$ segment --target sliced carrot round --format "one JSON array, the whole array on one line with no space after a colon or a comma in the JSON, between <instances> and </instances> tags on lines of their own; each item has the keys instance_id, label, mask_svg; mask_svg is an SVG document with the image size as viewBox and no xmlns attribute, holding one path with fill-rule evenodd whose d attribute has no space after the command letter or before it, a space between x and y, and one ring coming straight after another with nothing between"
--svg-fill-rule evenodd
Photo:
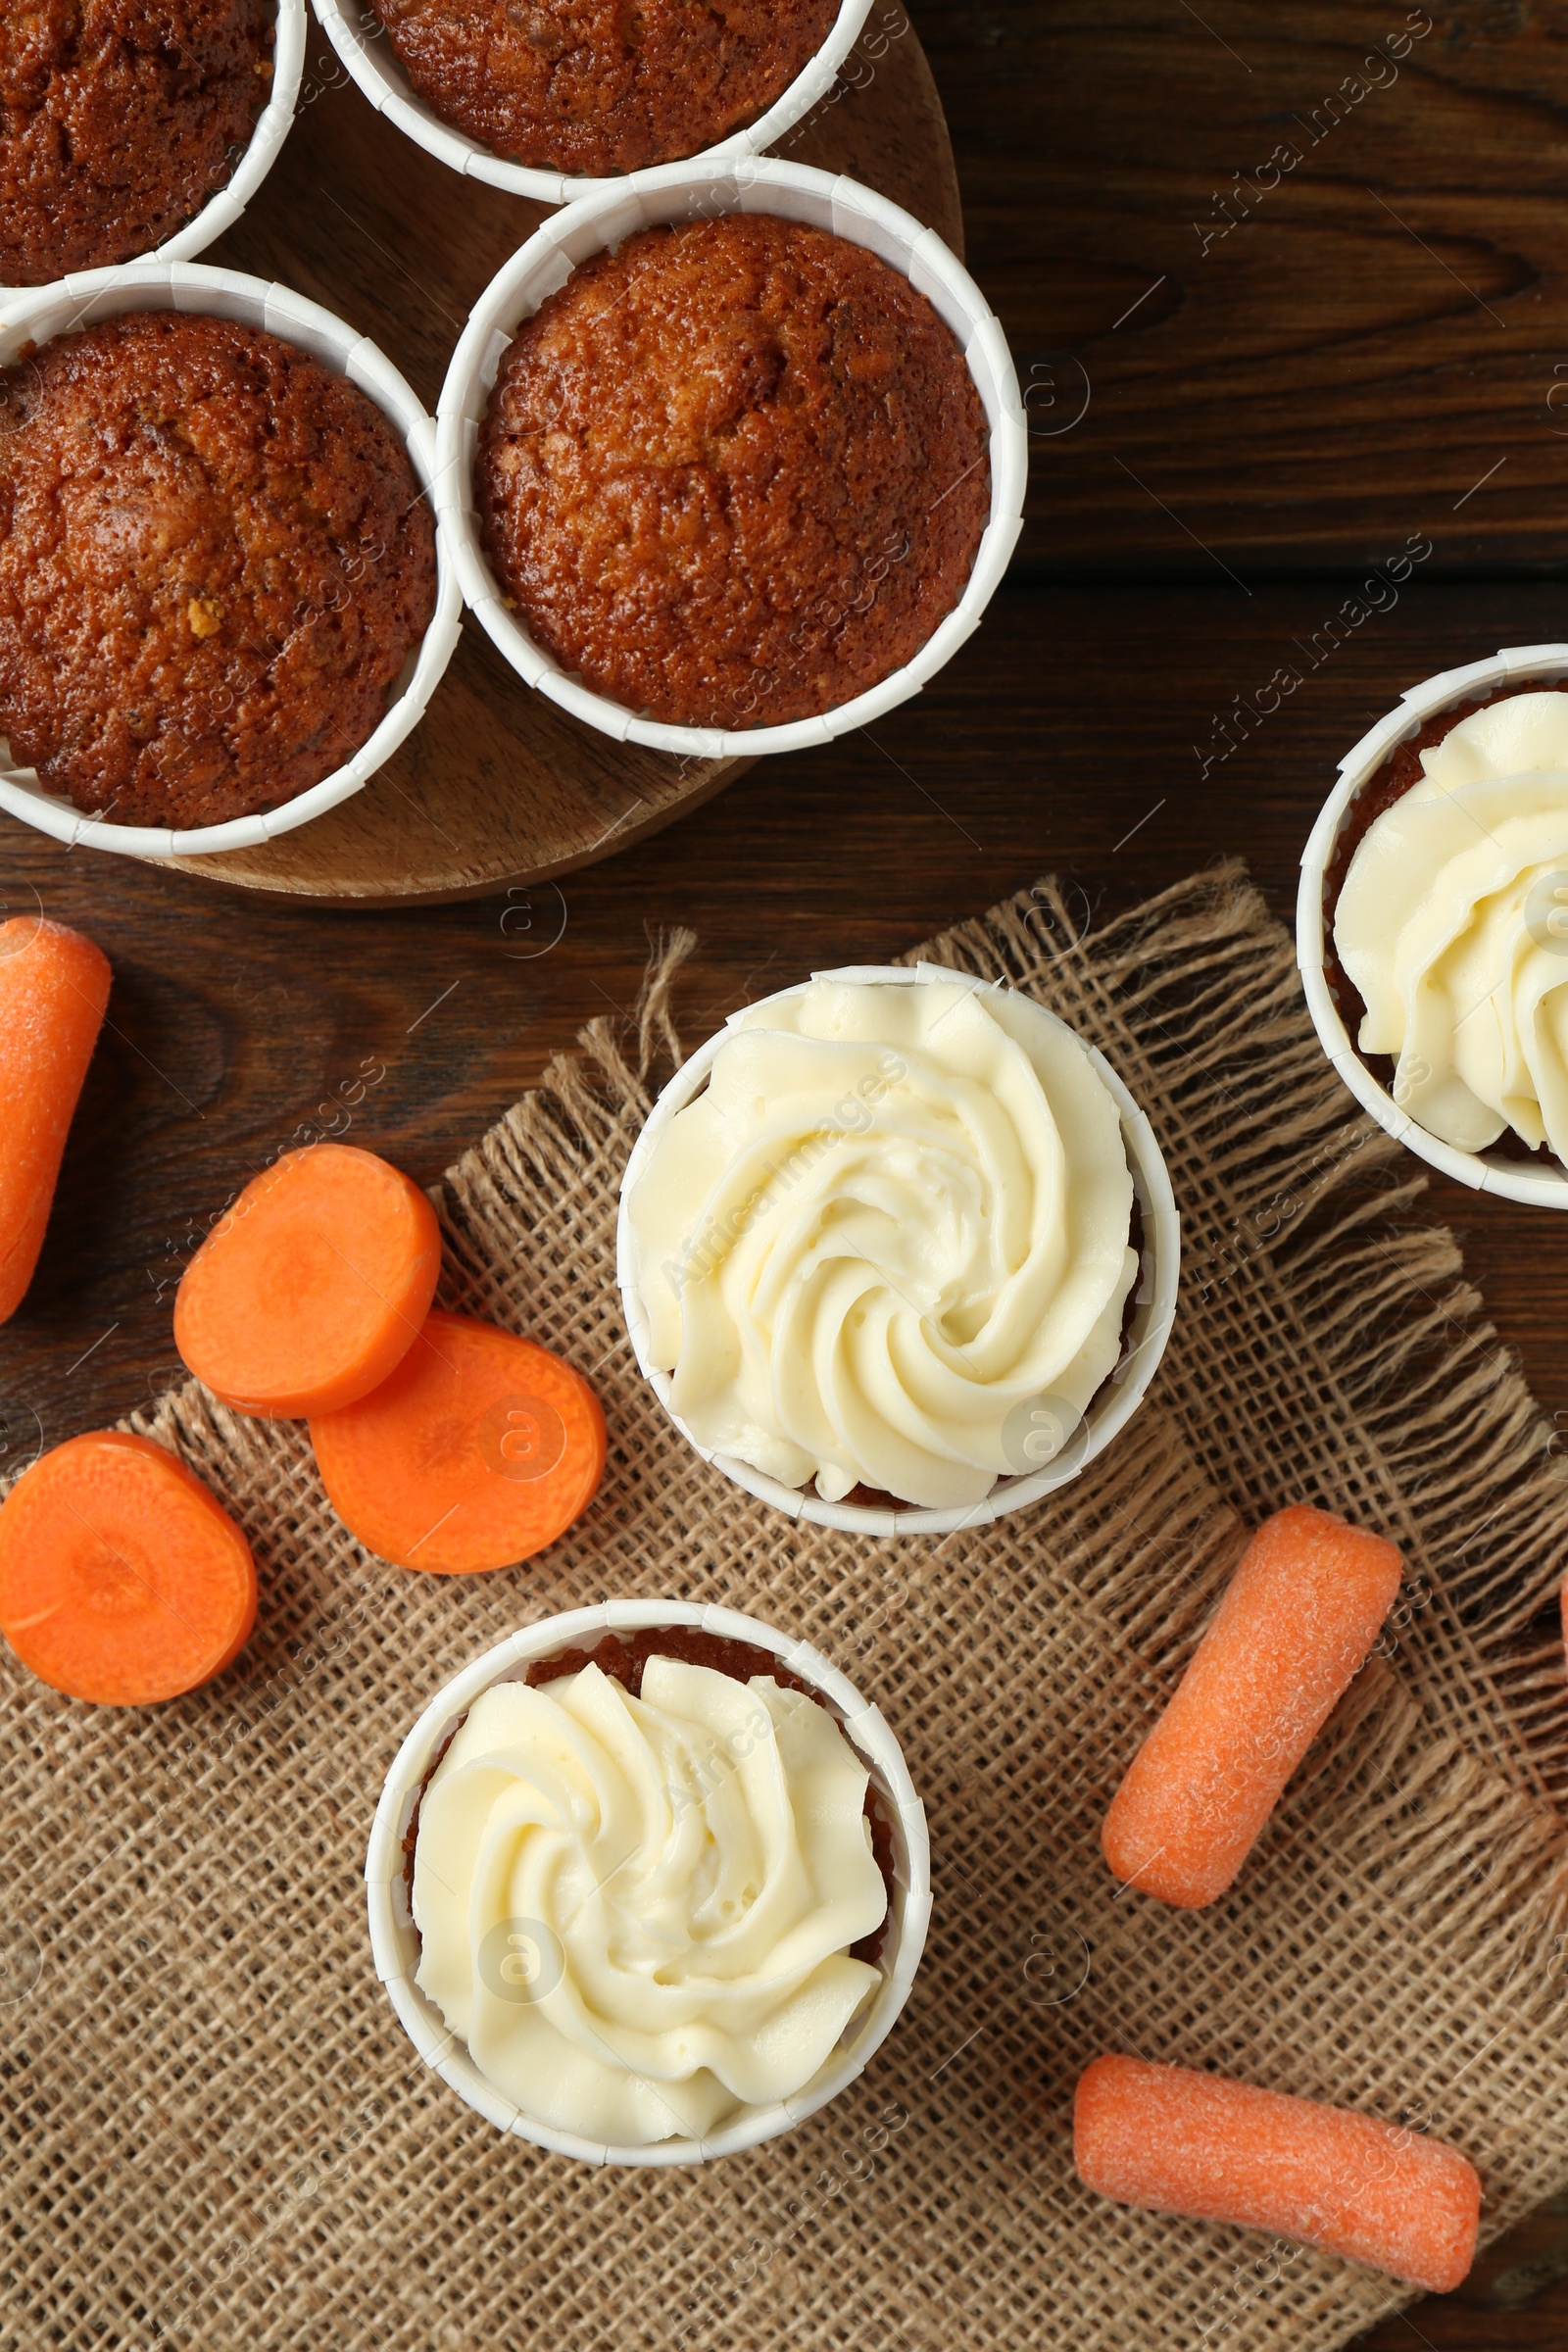
<instances>
[{"instance_id":1,"label":"sliced carrot round","mask_svg":"<svg viewBox=\"0 0 1568 2352\"><path fill-rule=\"evenodd\" d=\"M257 1581L251 1550L242 1533L204 1485L170 1450L144 1438L116 1431L77 1436L45 1454L20 1479L0 1508L0 1627L21 1662L47 1685L74 1697L107 1705L145 1705L193 1690L228 1666L248 1639L257 1615Z\"/></svg>"},{"instance_id":2,"label":"sliced carrot round","mask_svg":"<svg viewBox=\"0 0 1568 2352\"><path fill-rule=\"evenodd\" d=\"M432 1205L412 1180L381 1158L355 1147L324 1142L286 1154L244 1189L193 1258L179 1285L174 1311L174 1342L188 1368L227 1404L250 1414L294 1418L336 1411L380 1387L415 1343L429 1309L440 1266L440 1234Z\"/></svg>"},{"instance_id":3,"label":"sliced carrot round","mask_svg":"<svg viewBox=\"0 0 1568 2352\"><path fill-rule=\"evenodd\" d=\"M528 1558L559 1538L578 1517L598 1488L606 1457L606 1428L599 1402L581 1374L550 1350L482 1321L436 1310L393 1375L374 1394L339 1411L311 1418L311 1436L327 1495L349 1530L374 1554L397 1565L452 1575L493 1569Z\"/></svg>"}]
</instances>

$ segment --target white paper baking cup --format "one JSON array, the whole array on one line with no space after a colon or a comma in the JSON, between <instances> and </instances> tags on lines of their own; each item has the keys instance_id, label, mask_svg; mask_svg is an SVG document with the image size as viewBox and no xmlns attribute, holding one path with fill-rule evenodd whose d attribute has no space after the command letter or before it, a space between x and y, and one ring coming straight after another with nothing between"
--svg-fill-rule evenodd
<instances>
[{"instance_id":1,"label":"white paper baking cup","mask_svg":"<svg viewBox=\"0 0 1568 2352\"><path fill-rule=\"evenodd\" d=\"M1297 918L1298 963L1308 1007L1325 1053L1356 1100L1390 1135L1436 1168L1468 1187L1530 1204L1568 1209L1568 1174L1555 1164L1528 1163L1489 1151L1478 1154L1458 1149L1429 1133L1397 1102L1361 1058L1341 1018L1323 972L1326 941L1324 899L1326 875L1343 823L1358 793L1398 744L1413 737L1428 720L1462 701L1487 699L1495 688L1532 678L1544 687L1568 680L1568 642L1502 650L1493 657L1443 672L1404 692L1397 707L1366 733L1341 762L1339 782L1325 804L1301 857Z\"/></svg>"},{"instance_id":2,"label":"white paper baking cup","mask_svg":"<svg viewBox=\"0 0 1568 2352\"><path fill-rule=\"evenodd\" d=\"M292 123L303 71L308 22L305 0L276 0L276 27L272 58L273 72L269 99L259 116L244 154L225 185L172 237L140 259L165 262L187 261L206 249L237 221L270 171ZM0 284L0 333L10 326L15 303L45 293L90 284L100 271L74 273L45 286L16 287Z\"/></svg>"},{"instance_id":3,"label":"white paper baking cup","mask_svg":"<svg viewBox=\"0 0 1568 2352\"><path fill-rule=\"evenodd\" d=\"M649 183L660 171L686 166L653 166L619 175L569 174L507 161L445 121L415 92L368 0L314 0L316 13L346 70L372 106L435 158L472 178L552 207L602 191L621 191ZM870 0L845 0L825 41L776 102L755 123L699 152L690 162L750 157L763 151L797 123L830 91L869 14Z\"/></svg>"},{"instance_id":4,"label":"white paper baking cup","mask_svg":"<svg viewBox=\"0 0 1568 2352\"><path fill-rule=\"evenodd\" d=\"M814 1647L732 1609L670 1600L614 1600L554 1616L518 1632L479 1656L436 1692L402 1744L387 1777L372 1824L365 1869L370 1936L378 1979L418 2054L464 2100L496 2127L557 2153L592 2163L651 2167L695 2164L742 2150L788 2132L836 2096L862 2072L905 2006L921 1954L931 1911L929 1845L924 1812L896 1739L880 1712ZM606 1634L678 1625L764 1648L826 1699L884 1800L893 1835L894 1874L891 1920L880 1963L885 1980L834 2057L802 2091L781 2103L745 2109L706 2139L678 2137L642 2145L606 2144L560 2132L527 2115L484 2076L415 1980L419 1948L408 1904L402 1848L421 1784L446 1734L485 1690L527 1662L591 1645Z\"/></svg>"},{"instance_id":5,"label":"white paper baking cup","mask_svg":"<svg viewBox=\"0 0 1568 2352\"><path fill-rule=\"evenodd\" d=\"M432 487L434 452L433 424L408 383L372 341L319 306L278 284L206 265L158 261L92 272L33 294L11 312L0 337L0 368L13 363L24 347L129 311L167 309L242 320L308 351L321 364L355 382L392 421L426 491ZM393 687L386 712L365 745L346 763L279 808L203 828L177 829L122 825L93 818L42 785L33 769L17 767L0 736L0 808L59 841L137 858L158 859L257 848L338 806L362 788L417 724L461 636L461 592L444 531L436 520L437 597L432 622Z\"/></svg>"},{"instance_id":6,"label":"white paper baking cup","mask_svg":"<svg viewBox=\"0 0 1568 2352\"><path fill-rule=\"evenodd\" d=\"M1042 1470L1001 1479L981 1501L960 1507L894 1509L821 1500L812 1486L790 1488L741 1460L704 1447L671 1406L672 1374L650 1363L648 1318L640 1288L637 1247L629 1216L629 1196L669 1121L701 1092L717 1054L741 1019L801 993L802 983L744 1007L681 1066L660 1097L631 1152L622 1178L617 1226L617 1280L637 1363L667 1415L698 1454L737 1485L799 1521L880 1537L950 1533L985 1525L1030 1506L1068 1484L1107 1446L1141 1404L1161 1360L1175 1319L1180 1268L1180 1223L1164 1159L1146 1114L1103 1055L1033 998L1019 997L1041 1019L1067 1034L1088 1058L1116 1106L1143 1223L1143 1268L1122 1358L1084 1415L1083 1434ZM964 981L978 994L1000 987L940 965L850 967L814 974L811 979L854 984L922 985Z\"/></svg>"},{"instance_id":7,"label":"white paper baking cup","mask_svg":"<svg viewBox=\"0 0 1568 2352\"><path fill-rule=\"evenodd\" d=\"M451 361L437 411L437 501L451 536L466 599L507 661L527 681L581 720L614 739L692 757L756 756L808 749L877 719L926 685L972 633L1004 572L1021 528L1028 468L1027 433L1015 371L1004 334L980 290L935 232L863 185L806 167L763 159L730 165L672 165L568 208L545 223L498 273L475 306ZM472 479L478 435L505 350L516 329L579 264L644 226L736 212L772 213L835 233L877 254L927 297L957 337L983 403L990 429L991 511L962 598L909 662L875 687L824 714L783 725L733 730L661 724L591 691L536 645L503 599L482 546Z\"/></svg>"}]
</instances>

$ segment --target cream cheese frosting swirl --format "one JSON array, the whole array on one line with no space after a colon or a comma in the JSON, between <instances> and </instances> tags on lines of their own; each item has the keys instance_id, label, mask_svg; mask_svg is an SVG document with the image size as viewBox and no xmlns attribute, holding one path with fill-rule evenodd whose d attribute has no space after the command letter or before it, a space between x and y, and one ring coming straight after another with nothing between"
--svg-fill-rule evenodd
<instances>
[{"instance_id":1,"label":"cream cheese frosting swirl","mask_svg":"<svg viewBox=\"0 0 1568 2352\"><path fill-rule=\"evenodd\" d=\"M706 1091L667 1122L627 1200L652 1365L673 1372L671 1405L700 1445L835 1501L860 1482L920 1506L969 1505L1004 1476L1046 1466L1118 1361L1124 1304L1139 1268L1128 1240L1134 1192L1115 1103L1076 1038L1026 999L958 980L891 984L823 978L741 1014L716 1051Z\"/></svg>"},{"instance_id":2,"label":"cream cheese frosting swirl","mask_svg":"<svg viewBox=\"0 0 1568 2352\"><path fill-rule=\"evenodd\" d=\"M1362 1053L1395 1056L1394 1096L1422 1128L1461 1150L1480 1152L1510 1128L1532 1149L1546 1144L1568 1163L1568 693L1543 690L1485 705L1421 755L1423 779L1371 823L1351 858L1333 921L1336 950L1366 1007L1357 1042Z\"/></svg>"},{"instance_id":3,"label":"cream cheese frosting swirl","mask_svg":"<svg viewBox=\"0 0 1568 2352\"><path fill-rule=\"evenodd\" d=\"M711 1669L655 1654L645 1665L640 1698L593 1665L538 1688L503 1682L480 1694L435 1770L422 1799L414 1861L413 1910L423 1943L416 1979L487 2078L535 2120L592 2140L631 2146L709 2132L744 2104L766 2104L800 2093L821 2070L881 1977L848 1948L882 1923L888 1902L862 1809L868 1774L833 1718L811 1699L760 1675L745 1684Z\"/></svg>"}]
</instances>

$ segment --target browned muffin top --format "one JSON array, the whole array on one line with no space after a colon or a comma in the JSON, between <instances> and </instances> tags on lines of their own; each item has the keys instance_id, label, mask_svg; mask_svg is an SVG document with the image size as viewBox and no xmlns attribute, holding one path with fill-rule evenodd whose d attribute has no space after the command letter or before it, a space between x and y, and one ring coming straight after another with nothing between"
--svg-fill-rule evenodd
<instances>
[{"instance_id":1,"label":"browned muffin top","mask_svg":"<svg viewBox=\"0 0 1568 2352\"><path fill-rule=\"evenodd\" d=\"M0 375L0 733L48 787L120 823L194 828L279 807L334 770L368 739L435 609L434 534L427 506L396 429L361 389L280 339L233 320L157 311L127 315L55 340Z\"/></svg>"},{"instance_id":2,"label":"browned muffin top","mask_svg":"<svg viewBox=\"0 0 1568 2352\"><path fill-rule=\"evenodd\" d=\"M982 404L956 338L926 298L873 254L841 238L772 215L738 215L641 232L582 267L521 326L503 363L481 433L475 479L485 548L499 583L535 640L596 692L662 721L737 728L805 718L843 704L908 662L963 593L990 508L989 441Z\"/></svg>"},{"instance_id":3,"label":"browned muffin top","mask_svg":"<svg viewBox=\"0 0 1568 2352\"><path fill-rule=\"evenodd\" d=\"M231 152L247 145L270 90L275 0L24 0L23 7L0 6L0 283L41 284L77 270L118 263L148 252L173 235L231 176Z\"/></svg>"},{"instance_id":4,"label":"browned muffin top","mask_svg":"<svg viewBox=\"0 0 1568 2352\"><path fill-rule=\"evenodd\" d=\"M839 11L836 0L371 0L412 86L441 118L507 160L567 173L611 175L694 155L755 121L781 96L825 40Z\"/></svg>"}]
</instances>

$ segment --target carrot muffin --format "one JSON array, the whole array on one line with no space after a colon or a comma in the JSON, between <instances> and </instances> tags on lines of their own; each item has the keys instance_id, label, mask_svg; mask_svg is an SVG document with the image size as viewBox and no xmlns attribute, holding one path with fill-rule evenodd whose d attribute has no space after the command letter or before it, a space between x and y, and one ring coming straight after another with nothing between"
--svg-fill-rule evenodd
<instances>
[{"instance_id":1,"label":"carrot muffin","mask_svg":"<svg viewBox=\"0 0 1568 2352\"><path fill-rule=\"evenodd\" d=\"M149 252L176 233L229 179L236 151L247 146L271 88L274 0L32 0L25 8L0 8L0 283L33 285Z\"/></svg>"},{"instance_id":2,"label":"carrot muffin","mask_svg":"<svg viewBox=\"0 0 1568 2352\"><path fill-rule=\"evenodd\" d=\"M839 12L836 0L714 0L701 9L681 0L371 0L412 87L440 118L510 162L567 173L608 176L692 156L753 122L779 99L825 41Z\"/></svg>"},{"instance_id":3,"label":"carrot muffin","mask_svg":"<svg viewBox=\"0 0 1568 2352\"><path fill-rule=\"evenodd\" d=\"M43 785L117 823L194 828L278 808L332 772L368 739L435 610L434 526L397 431L366 393L296 347L242 322L158 311L129 314L53 341L0 375L0 728L16 764L35 768Z\"/></svg>"},{"instance_id":4,"label":"carrot muffin","mask_svg":"<svg viewBox=\"0 0 1568 2352\"><path fill-rule=\"evenodd\" d=\"M836 2057L885 1979L878 1960L891 1902L893 1838L865 1766L828 1707L769 1651L682 1628L607 1639L484 1689L441 1749L424 1781L405 1841L407 1880L421 1953L416 1979L483 2074L533 2120L591 2140L625 2145L707 2134L749 2107L799 2096Z\"/></svg>"},{"instance_id":5,"label":"carrot muffin","mask_svg":"<svg viewBox=\"0 0 1568 2352\"><path fill-rule=\"evenodd\" d=\"M1326 980L1362 1059L1420 1128L1459 1150L1568 1162L1568 692L1524 683L1442 712L1393 753L1350 805L1325 878Z\"/></svg>"},{"instance_id":6,"label":"carrot muffin","mask_svg":"<svg viewBox=\"0 0 1568 2352\"><path fill-rule=\"evenodd\" d=\"M739 215L641 232L582 267L520 326L497 376L476 458L476 489L485 549L499 583L535 640L596 692L662 722L734 728L801 720L844 704L907 662L962 596L990 509L988 431L981 401L956 338L926 298L877 256L837 236L772 215Z\"/></svg>"}]
</instances>

